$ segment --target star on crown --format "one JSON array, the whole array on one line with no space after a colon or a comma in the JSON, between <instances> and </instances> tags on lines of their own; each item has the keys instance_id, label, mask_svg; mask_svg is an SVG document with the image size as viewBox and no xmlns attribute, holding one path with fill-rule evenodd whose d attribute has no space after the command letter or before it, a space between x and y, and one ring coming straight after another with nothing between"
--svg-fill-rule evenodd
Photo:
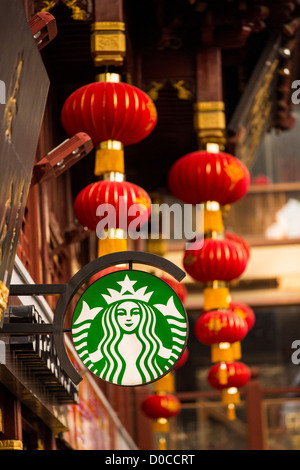
<instances>
[{"instance_id":1,"label":"star on crown","mask_svg":"<svg viewBox=\"0 0 300 470\"><path fill-rule=\"evenodd\" d=\"M130 280L127 273L123 281L117 281L121 288L120 292L114 289L108 288L109 295L103 293L102 295L108 305L109 304L122 300L141 300L145 302L148 302L153 292L145 293L147 286L141 288L135 291L133 285L138 281Z\"/></svg>"}]
</instances>

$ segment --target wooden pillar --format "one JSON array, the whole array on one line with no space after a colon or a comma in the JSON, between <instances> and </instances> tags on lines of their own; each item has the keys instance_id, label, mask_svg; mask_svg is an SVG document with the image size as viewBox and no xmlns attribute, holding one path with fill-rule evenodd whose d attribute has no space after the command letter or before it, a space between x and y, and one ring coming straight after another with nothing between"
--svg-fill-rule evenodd
<instances>
[{"instance_id":1,"label":"wooden pillar","mask_svg":"<svg viewBox=\"0 0 300 470\"><path fill-rule=\"evenodd\" d=\"M224 150L226 142L225 127L225 111L223 99L222 82L222 70L221 49L211 46L198 52L196 62L196 89L197 101L195 104L194 123L198 138L198 145L199 149L206 149L207 143L214 143L219 145L220 150Z\"/></svg>"},{"instance_id":2,"label":"wooden pillar","mask_svg":"<svg viewBox=\"0 0 300 470\"><path fill-rule=\"evenodd\" d=\"M248 450L266 450L265 435L265 423L263 410L262 403L263 398L262 391L259 379L258 380L259 373L257 369L251 369L251 378L247 386L246 397L246 408L248 431Z\"/></svg>"}]
</instances>

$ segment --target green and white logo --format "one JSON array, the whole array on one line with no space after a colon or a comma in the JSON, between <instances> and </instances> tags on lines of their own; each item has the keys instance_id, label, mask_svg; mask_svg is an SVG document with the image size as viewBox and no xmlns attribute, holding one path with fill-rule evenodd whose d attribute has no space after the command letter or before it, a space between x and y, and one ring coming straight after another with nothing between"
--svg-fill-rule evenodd
<instances>
[{"instance_id":1,"label":"green and white logo","mask_svg":"<svg viewBox=\"0 0 300 470\"><path fill-rule=\"evenodd\" d=\"M136 386L155 381L170 371L179 359L186 345L188 330L188 324L185 310L178 296L168 284L156 276L142 271L132 270L120 270L102 277L89 286L79 300L74 311L72 325L72 335L75 348L81 360L94 374L111 383L126 386Z\"/></svg>"}]
</instances>

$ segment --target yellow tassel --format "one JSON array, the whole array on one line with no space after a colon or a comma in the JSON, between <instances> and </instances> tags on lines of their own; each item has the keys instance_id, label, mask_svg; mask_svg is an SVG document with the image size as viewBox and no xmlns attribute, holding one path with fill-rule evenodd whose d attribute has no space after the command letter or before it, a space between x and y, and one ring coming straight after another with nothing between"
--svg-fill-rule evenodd
<instances>
[{"instance_id":1,"label":"yellow tassel","mask_svg":"<svg viewBox=\"0 0 300 470\"><path fill-rule=\"evenodd\" d=\"M241 359L241 344L238 340L238 342L232 343L232 347L234 358L234 360L238 360Z\"/></svg>"},{"instance_id":2,"label":"yellow tassel","mask_svg":"<svg viewBox=\"0 0 300 470\"><path fill-rule=\"evenodd\" d=\"M222 362L229 362L233 361L234 358L232 349L230 343L218 343L220 344L215 344L211 346L211 359L213 363Z\"/></svg>"},{"instance_id":3,"label":"yellow tassel","mask_svg":"<svg viewBox=\"0 0 300 470\"><path fill-rule=\"evenodd\" d=\"M163 239L161 235L160 235L158 239L151 239L151 237L148 238L146 242L147 249L147 253L148 252L162 256L164 256L167 250L167 240Z\"/></svg>"},{"instance_id":4,"label":"yellow tassel","mask_svg":"<svg viewBox=\"0 0 300 470\"><path fill-rule=\"evenodd\" d=\"M153 432L156 433L168 433L169 431L169 423L167 419L165 418L159 418L153 422Z\"/></svg>"},{"instance_id":5,"label":"yellow tassel","mask_svg":"<svg viewBox=\"0 0 300 470\"><path fill-rule=\"evenodd\" d=\"M229 405L230 404L236 404L240 403L240 395L238 389L235 387L231 387L223 390L222 389L221 396L222 403Z\"/></svg>"},{"instance_id":6,"label":"yellow tassel","mask_svg":"<svg viewBox=\"0 0 300 470\"><path fill-rule=\"evenodd\" d=\"M156 393L161 392L165 392L170 393L174 392L175 387L174 386L174 377L172 373L168 373L160 379L154 382L154 390Z\"/></svg>"},{"instance_id":7,"label":"yellow tassel","mask_svg":"<svg viewBox=\"0 0 300 470\"><path fill-rule=\"evenodd\" d=\"M227 409L227 416L228 420L231 420L232 421L236 419L235 406L234 404L228 404Z\"/></svg>"},{"instance_id":8,"label":"yellow tassel","mask_svg":"<svg viewBox=\"0 0 300 470\"><path fill-rule=\"evenodd\" d=\"M204 213L204 233L206 234L214 232L221 233L223 233L224 230L222 214L220 207L218 203L213 203L217 205L218 207L216 211L214 206L212 206L213 202L208 202L205 204Z\"/></svg>"},{"instance_id":9,"label":"yellow tassel","mask_svg":"<svg viewBox=\"0 0 300 470\"><path fill-rule=\"evenodd\" d=\"M219 367L218 373L219 383L222 385L226 385L228 382L228 373L227 368L225 363L221 363Z\"/></svg>"},{"instance_id":10,"label":"yellow tassel","mask_svg":"<svg viewBox=\"0 0 300 470\"><path fill-rule=\"evenodd\" d=\"M230 296L228 287L220 287L218 283L215 287L205 287L203 291L204 299L204 310L206 311L214 309L223 308L229 308Z\"/></svg>"},{"instance_id":11,"label":"yellow tassel","mask_svg":"<svg viewBox=\"0 0 300 470\"><path fill-rule=\"evenodd\" d=\"M160 437L159 440L158 446L158 450L166 450L167 446L166 448L166 439L164 437Z\"/></svg>"},{"instance_id":12,"label":"yellow tassel","mask_svg":"<svg viewBox=\"0 0 300 470\"><path fill-rule=\"evenodd\" d=\"M127 239L123 238L107 238L103 239L99 239L98 246L98 257L104 256L105 255L111 253L122 251L126 251L127 249Z\"/></svg>"},{"instance_id":13,"label":"yellow tassel","mask_svg":"<svg viewBox=\"0 0 300 470\"><path fill-rule=\"evenodd\" d=\"M107 173L119 173L124 174L125 170L124 161L124 152L122 143L118 141L109 140L104 142L101 142L96 151L95 162L95 166L94 173L97 177Z\"/></svg>"}]
</instances>

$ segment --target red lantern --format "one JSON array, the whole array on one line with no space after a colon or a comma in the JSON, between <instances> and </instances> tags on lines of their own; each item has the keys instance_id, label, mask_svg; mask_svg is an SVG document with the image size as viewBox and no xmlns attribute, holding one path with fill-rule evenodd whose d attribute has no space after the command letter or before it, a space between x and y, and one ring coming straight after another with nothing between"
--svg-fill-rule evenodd
<instances>
[{"instance_id":1,"label":"red lantern","mask_svg":"<svg viewBox=\"0 0 300 470\"><path fill-rule=\"evenodd\" d=\"M110 224L110 228L120 228L127 230L130 223L138 217L139 223L136 228L143 225L148 219L151 211L151 201L148 195L143 189L136 185L125 181L121 182L115 181L103 180L91 184L84 188L77 196L74 205L74 209L75 215L81 225L87 227L91 230L95 231L99 221L106 217L105 212L98 216L97 211L98 206L103 205L103 210L107 204L107 209L111 216L108 220ZM123 218L126 223L125 227L118 224ZM114 209L110 214L108 205L112 206ZM120 200L121 196L124 199Z\"/></svg>"},{"instance_id":2,"label":"red lantern","mask_svg":"<svg viewBox=\"0 0 300 470\"><path fill-rule=\"evenodd\" d=\"M187 295L187 291L185 286L180 282L172 278L161 276L160 278L168 284L176 293L180 299L183 304L185 300Z\"/></svg>"},{"instance_id":3,"label":"red lantern","mask_svg":"<svg viewBox=\"0 0 300 470\"><path fill-rule=\"evenodd\" d=\"M197 321L195 327L195 337L201 342L207 345L213 345L219 343L234 343L243 339L246 335L248 331L247 324L245 320L230 310L222 309L219 310L209 311L201 315Z\"/></svg>"},{"instance_id":4,"label":"red lantern","mask_svg":"<svg viewBox=\"0 0 300 470\"><path fill-rule=\"evenodd\" d=\"M240 362L230 362L228 363L222 363L222 367L226 368L227 382L225 383L220 382L220 364L216 364L211 367L209 371L207 379L210 385L214 388L220 390L227 389L231 387L241 388L245 386L248 382L250 378L250 371L248 367L244 363Z\"/></svg>"},{"instance_id":5,"label":"red lantern","mask_svg":"<svg viewBox=\"0 0 300 470\"><path fill-rule=\"evenodd\" d=\"M236 241L236 242L241 244L245 249L246 250L248 259L249 259L250 255L250 249L248 244L247 243L241 236L231 232L225 231L224 235L226 236L224 237L230 240Z\"/></svg>"},{"instance_id":6,"label":"red lantern","mask_svg":"<svg viewBox=\"0 0 300 470\"><path fill-rule=\"evenodd\" d=\"M100 271L91 277L89 281L89 284L91 284L102 277L113 272L115 272L126 268L119 268L115 266L111 266L113 267L106 268Z\"/></svg>"},{"instance_id":7,"label":"red lantern","mask_svg":"<svg viewBox=\"0 0 300 470\"><path fill-rule=\"evenodd\" d=\"M181 408L180 402L174 395L162 393L158 393L160 394L155 394L148 397L143 401L141 406L143 411L148 417L153 419L166 418L166 419L172 417L176 415L180 412Z\"/></svg>"},{"instance_id":8,"label":"red lantern","mask_svg":"<svg viewBox=\"0 0 300 470\"><path fill-rule=\"evenodd\" d=\"M204 283L216 280L221 281L230 281L237 278L242 274L246 267L248 259L247 253L244 247L239 243L232 240L224 239L213 239L210 238L197 241L190 245L185 252L183 262L186 271L193 279Z\"/></svg>"},{"instance_id":9,"label":"red lantern","mask_svg":"<svg viewBox=\"0 0 300 470\"><path fill-rule=\"evenodd\" d=\"M77 90L68 97L64 104L61 115L62 123L66 131L70 136L80 132L85 132L92 138L94 145L109 140L121 141L124 145L130 145L140 141L149 135L155 126L157 121L157 114L155 106L150 97L142 91L135 87L125 83L103 82L95 82L82 87Z\"/></svg>"},{"instance_id":10,"label":"red lantern","mask_svg":"<svg viewBox=\"0 0 300 470\"><path fill-rule=\"evenodd\" d=\"M255 315L253 310L247 305L243 303L239 302L231 302L229 306L230 309L236 314L242 317L246 322L248 327L249 332L252 328L255 322Z\"/></svg>"},{"instance_id":11,"label":"red lantern","mask_svg":"<svg viewBox=\"0 0 300 470\"><path fill-rule=\"evenodd\" d=\"M250 176L247 169L240 160L226 153L220 152L216 153L212 153L205 151L195 151L184 156L177 160L171 168L169 174L169 187L174 196L186 203L197 204L209 201L215 201L222 205L230 204L242 198L247 192L250 182Z\"/></svg>"}]
</instances>

